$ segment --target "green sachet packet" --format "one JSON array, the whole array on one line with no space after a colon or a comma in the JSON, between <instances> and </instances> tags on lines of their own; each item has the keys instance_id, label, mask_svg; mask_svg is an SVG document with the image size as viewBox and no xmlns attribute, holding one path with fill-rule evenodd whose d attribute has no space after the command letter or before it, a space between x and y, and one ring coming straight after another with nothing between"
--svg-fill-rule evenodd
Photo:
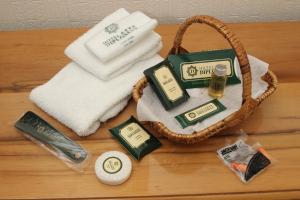
<instances>
[{"instance_id":1,"label":"green sachet packet","mask_svg":"<svg viewBox=\"0 0 300 200\"><path fill-rule=\"evenodd\" d=\"M139 160L147 154L148 154L154 150L161 146L161 144L157 138L156 138L140 124L140 122L132 116L128 119L128 120L117 126L113 128L109 129L112 135L116 137L119 141L129 152L135 159Z\"/></svg>"},{"instance_id":2,"label":"green sachet packet","mask_svg":"<svg viewBox=\"0 0 300 200\"><path fill-rule=\"evenodd\" d=\"M211 116L223 111L227 108L216 99L215 99L213 100L212 100L199 106L187 111L175 117L176 120L181 124L182 128L185 128L189 126L193 125L210 117Z\"/></svg>"},{"instance_id":3,"label":"green sachet packet","mask_svg":"<svg viewBox=\"0 0 300 200\"><path fill-rule=\"evenodd\" d=\"M182 85L185 89L190 88L208 87L212 72L216 65L220 64L227 66L227 84L237 84L241 83L240 79L237 77L236 72L234 65L234 60L236 56L233 49L227 49L223 50L219 50L200 52L190 53L175 55L169 55L167 59L174 70L176 74L180 79Z\"/></svg>"},{"instance_id":4,"label":"green sachet packet","mask_svg":"<svg viewBox=\"0 0 300 200\"><path fill-rule=\"evenodd\" d=\"M188 100L189 96L187 92L183 87L181 84L181 82L176 75L167 60L165 60L152 67L145 70L144 73L146 77L149 82L151 87L158 97L161 103L167 111L179 105Z\"/></svg>"}]
</instances>

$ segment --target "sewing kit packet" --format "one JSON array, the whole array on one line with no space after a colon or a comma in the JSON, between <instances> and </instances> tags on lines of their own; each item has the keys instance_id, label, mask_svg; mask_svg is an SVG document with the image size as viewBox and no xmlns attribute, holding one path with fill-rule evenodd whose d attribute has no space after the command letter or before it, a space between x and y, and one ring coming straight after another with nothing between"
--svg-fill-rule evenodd
<instances>
[{"instance_id":1,"label":"sewing kit packet","mask_svg":"<svg viewBox=\"0 0 300 200\"><path fill-rule=\"evenodd\" d=\"M194 125L212 116L225 110L226 110L226 108L218 99L214 99L210 101L200 105L194 108L184 112L176 116L175 117L175 118L180 124L182 128L186 128L186 127Z\"/></svg>"}]
</instances>

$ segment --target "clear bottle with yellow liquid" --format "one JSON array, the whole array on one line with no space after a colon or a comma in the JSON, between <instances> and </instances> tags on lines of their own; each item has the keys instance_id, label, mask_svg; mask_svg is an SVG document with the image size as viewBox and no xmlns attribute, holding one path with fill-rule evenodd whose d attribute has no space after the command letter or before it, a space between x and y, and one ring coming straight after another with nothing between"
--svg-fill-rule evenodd
<instances>
[{"instance_id":1,"label":"clear bottle with yellow liquid","mask_svg":"<svg viewBox=\"0 0 300 200\"><path fill-rule=\"evenodd\" d=\"M220 98L224 96L224 90L226 85L227 75L226 76L227 69L225 65L216 65L212 73L211 79L209 84L208 93L211 97L218 98Z\"/></svg>"}]
</instances>

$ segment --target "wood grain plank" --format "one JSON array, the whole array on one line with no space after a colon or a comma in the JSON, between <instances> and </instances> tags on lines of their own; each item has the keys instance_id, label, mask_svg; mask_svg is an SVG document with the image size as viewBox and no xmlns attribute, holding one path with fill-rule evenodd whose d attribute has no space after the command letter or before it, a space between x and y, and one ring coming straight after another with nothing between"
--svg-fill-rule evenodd
<instances>
[{"instance_id":1,"label":"wood grain plank","mask_svg":"<svg viewBox=\"0 0 300 200\"><path fill-rule=\"evenodd\" d=\"M238 133L242 129L251 134L279 134L283 132L288 133L292 133L300 130L300 108L297 103L300 102L300 83L284 83L279 85L278 90L268 99L259 106L254 114L245 122L231 129L222 132L223 134L234 133ZM73 139L78 140L83 140L106 139L111 137L108 131L108 129L126 120L131 115L135 115L136 111L135 110L136 105L132 100L130 103L121 114L105 123L104 123L96 133L86 138L81 138L72 131L53 118L46 114L31 102L29 101L27 92L23 92L19 93L0 93L0 128L0 140L25 140L15 129L14 126L15 121L25 112L28 110L32 110L53 125L59 130L63 132Z\"/></svg>"},{"instance_id":2,"label":"wood grain plank","mask_svg":"<svg viewBox=\"0 0 300 200\"><path fill-rule=\"evenodd\" d=\"M130 180L118 189L105 186L99 183L93 174L93 168L91 164L86 174L79 175L65 167L62 163L45 151L27 141L12 126L17 116L28 109L34 110L68 135L79 142L93 154L92 164L98 155L107 150L123 150L117 141L113 140L107 129L126 119L130 113L135 113L135 104L131 103L121 115L108 122L103 128L93 135L87 138L80 138L30 103L27 98L27 93L1 93L0 105L4 105L0 114L4 126L0 130L1 141L0 146L0 178L6 181L0 184L0 197L11 198L64 198L68 197L73 198L95 198L100 196L105 198L132 197L141 198L155 196L159 199L163 197L170 198L177 196L184 198L184 195L194 198L206 197L212 195L218 196L224 194L229 196L255 194L269 196L280 189L283 198L295 197L300 186L298 179L299 164L300 138L299 118L300 111L297 105L300 99L300 92L294 92L300 89L300 83L285 83L280 85L278 91L259 108L249 120L236 128L224 132L224 135L215 137L196 145L184 145L174 144L162 138L163 147L147 157L141 162L134 162L134 173ZM216 157L215 150L223 145L227 138L235 138L235 135L227 136L226 135L239 132L240 127L251 134L250 138L262 143L278 161L275 166L282 166L271 174L269 170L252 184L245 186L229 171L221 163ZM30 181L30 186L22 190L25 179ZM288 176L289 184L282 186L282 180ZM42 190L56 181L60 183L46 190ZM18 194L13 193L13 188L19 185ZM188 187L181 188L177 180ZM73 185L66 187L67 183ZM228 185L224 189L223 184ZM78 191L73 193L72 189ZM259 184L254 183L259 180ZM292 192L289 196L288 192Z\"/></svg>"},{"instance_id":3,"label":"wood grain plank","mask_svg":"<svg viewBox=\"0 0 300 200\"><path fill-rule=\"evenodd\" d=\"M80 141L81 144L92 152L92 161L84 174L78 174L69 169L61 162L44 150L28 141L7 142L9 141L0 142L0 170L1 174L0 193L0 197L5 198L95 198L137 197L152 196L162 197L166 196L234 194L245 193L265 193L280 191L292 191L296 192L300 190L300 161L299 159L300 147L299 141L300 137L299 131L297 134L282 134L275 137L261 135L255 136L256 140L260 141L277 161L276 163L249 184L242 184L235 175L226 168L217 157L215 151L219 147L224 143L224 139L214 138L210 140L202 145L192 146L179 145L179 147L173 145L167 141L163 141L163 147L144 158L141 162L133 161L133 173L130 179L121 186L111 187L99 183L94 174L93 169L93 165L96 158L99 154L108 150L123 150L116 140L110 140Z\"/></svg>"},{"instance_id":4,"label":"wood grain plank","mask_svg":"<svg viewBox=\"0 0 300 200\"><path fill-rule=\"evenodd\" d=\"M34 87L47 81L65 65L70 61L63 52L67 45L73 41L79 36L87 30L82 28L80 29L63 29L41 30L10 32L0 32L0 92L8 91L12 92L29 91ZM300 63L300 22L279 22L277 23L259 23L231 24L229 25L241 40L249 54L254 55L270 64L270 68L277 74L281 82L294 82L299 80L300 74L297 63ZM187 34L184 38L184 46L191 51L229 47L222 37L213 30L204 26L196 25L187 30ZM161 25L157 28L157 32L161 34L164 45L161 55L165 56L172 45L173 39L175 35L178 25ZM285 70L287 66L290 70Z\"/></svg>"},{"instance_id":5,"label":"wood grain plank","mask_svg":"<svg viewBox=\"0 0 300 200\"><path fill-rule=\"evenodd\" d=\"M199 195L170 196L150 197L145 197L129 198L135 200L135 199L144 200L154 199L167 200L238 200L242 199L253 200L262 199L266 200L270 199L273 200L294 199L300 199L298 198L300 195L300 191L282 191L274 192L268 191L270 192L243 193L220 194ZM112 199L110 198L106 200L116 200L116 198Z\"/></svg>"},{"instance_id":6,"label":"wood grain plank","mask_svg":"<svg viewBox=\"0 0 300 200\"><path fill-rule=\"evenodd\" d=\"M259 23L229 24L240 39L249 53L271 64L271 69L278 75L280 83L278 91L263 103L247 121L234 128L224 131L219 135L195 145L185 145L175 144L161 138L163 147L149 155L139 162L133 161L134 171L129 181L120 186L112 187L101 184L94 175L93 164L98 155L109 150L117 150L124 151L120 144L111 136L107 129L116 125L128 118L130 114L135 114L135 104L133 100L120 115L104 124L94 135L82 139L69 129L46 114L28 100L29 90L47 81L65 65L69 60L63 53L64 48L87 29L64 29L42 30L10 32L0 32L0 157L0 199L129 199L260 199L299 199L300 193L300 142L300 109L298 105L300 101L300 72L297 64L300 60L300 22L281 22L279 23ZM46 151L28 141L13 126L18 117L28 110L32 110L41 116L67 135L81 144L91 152L92 156L91 162L84 174L79 174L69 169L60 161ZM276 160L275 164L246 186L217 159L215 151L224 144L226 140L235 139L241 129L248 133L250 141L260 141ZM193 51L229 47L225 40L211 29L197 24L188 30L183 42L184 46ZM178 25L161 25L156 30L162 35L164 47L160 55L165 56L172 43Z\"/></svg>"}]
</instances>

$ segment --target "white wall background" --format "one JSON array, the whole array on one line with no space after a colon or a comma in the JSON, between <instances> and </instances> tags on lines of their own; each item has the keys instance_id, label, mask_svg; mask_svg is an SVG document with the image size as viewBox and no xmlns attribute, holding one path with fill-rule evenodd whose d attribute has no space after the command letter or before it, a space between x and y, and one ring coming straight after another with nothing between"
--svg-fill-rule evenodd
<instances>
[{"instance_id":1,"label":"white wall background","mask_svg":"<svg viewBox=\"0 0 300 200\"><path fill-rule=\"evenodd\" d=\"M227 22L243 22L266 21L291 21L300 20L300 0L0 0L0 30L30 29L43 28L76 27L83 27L90 26L98 22L106 15L121 7L128 9L130 11L141 10L150 16L158 19L160 23L177 23L189 16L200 14L212 15Z\"/></svg>"}]
</instances>

